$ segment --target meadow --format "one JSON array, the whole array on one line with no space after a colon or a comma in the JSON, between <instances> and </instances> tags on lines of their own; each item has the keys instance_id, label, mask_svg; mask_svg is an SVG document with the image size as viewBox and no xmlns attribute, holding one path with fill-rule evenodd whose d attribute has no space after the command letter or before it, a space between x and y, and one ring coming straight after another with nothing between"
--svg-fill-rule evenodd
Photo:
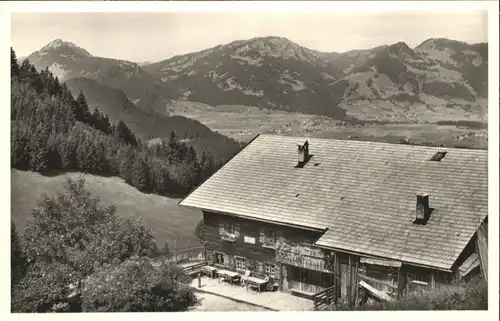
<instances>
[{"instance_id":1,"label":"meadow","mask_svg":"<svg viewBox=\"0 0 500 321\"><path fill-rule=\"evenodd\" d=\"M11 216L17 228L21 233L25 226L31 210L36 207L37 202L42 194L46 193L50 196L56 195L57 191L62 191L66 175L72 178L84 176L86 187L94 196L98 196L103 204L115 204L117 211L117 215L126 216L131 214L142 217L155 234L157 242L160 247L167 241L171 250L175 250L175 242L177 238L177 250L201 246L194 234L194 228L202 216L201 211L182 207L178 205L179 199L165 197L152 194L145 194L140 192L135 188L125 183L122 179L114 177L106 177L77 173L70 173L65 175L51 176L44 176L38 173L15 170L11 170Z\"/></svg>"}]
</instances>

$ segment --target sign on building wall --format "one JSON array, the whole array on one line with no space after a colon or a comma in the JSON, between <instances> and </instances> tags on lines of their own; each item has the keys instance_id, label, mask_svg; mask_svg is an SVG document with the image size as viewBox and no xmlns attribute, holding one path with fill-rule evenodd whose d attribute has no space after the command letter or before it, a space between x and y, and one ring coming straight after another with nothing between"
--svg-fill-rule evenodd
<instances>
[{"instance_id":1,"label":"sign on building wall","mask_svg":"<svg viewBox=\"0 0 500 321\"><path fill-rule=\"evenodd\" d=\"M244 236L244 243L255 244L256 242L254 237L252 237Z\"/></svg>"}]
</instances>

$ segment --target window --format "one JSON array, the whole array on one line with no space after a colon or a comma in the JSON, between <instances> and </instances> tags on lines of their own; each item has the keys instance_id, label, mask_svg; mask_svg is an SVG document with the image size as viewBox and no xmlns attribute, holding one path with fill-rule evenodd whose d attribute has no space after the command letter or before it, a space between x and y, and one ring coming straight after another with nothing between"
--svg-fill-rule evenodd
<instances>
[{"instance_id":1,"label":"window","mask_svg":"<svg viewBox=\"0 0 500 321\"><path fill-rule=\"evenodd\" d=\"M239 257L235 257L236 265L236 270L242 271L246 271L247 261L245 258Z\"/></svg>"},{"instance_id":2,"label":"window","mask_svg":"<svg viewBox=\"0 0 500 321\"><path fill-rule=\"evenodd\" d=\"M448 152L438 152L432 156L430 160L433 161L441 161L441 159L443 159L447 153Z\"/></svg>"},{"instance_id":3,"label":"window","mask_svg":"<svg viewBox=\"0 0 500 321\"><path fill-rule=\"evenodd\" d=\"M274 264L270 264L266 263L265 266L265 274L268 276L276 278L277 276L277 268Z\"/></svg>"},{"instance_id":4,"label":"window","mask_svg":"<svg viewBox=\"0 0 500 321\"><path fill-rule=\"evenodd\" d=\"M228 222L226 223L225 224L225 229L227 233L234 234L235 230L234 228L234 224L232 222Z\"/></svg>"},{"instance_id":5,"label":"window","mask_svg":"<svg viewBox=\"0 0 500 321\"><path fill-rule=\"evenodd\" d=\"M263 247L269 247L274 248L276 241L276 232L274 228L261 228L260 235L260 243L261 243Z\"/></svg>"},{"instance_id":6,"label":"window","mask_svg":"<svg viewBox=\"0 0 500 321\"><path fill-rule=\"evenodd\" d=\"M258 273L262 273L262 275L265 271L264 270L264 262L258 260L257 262L256 260L256 269Z\"/></svg>"},{"instance_id":7,"label":"window","mask_svg":"<svg viewBox=\"0 0 500 321\"><path fill-rule=\"evenodd\" d=\"M231 222L227 222L219 221L219 235L225 240L230 241L234 241L239 238L240 232L239 234L240 228L239 224L235 224Z\"/></svg>"},{"instance_id":8,"label":"window","mask_svg":"<svg viewBox=\"0 0 500 321\"><path fill-rule=\"evenodd\" d=\"M216 252L215 253L215 264L223 265L225 264L224 257L224 253Z\"/></svg>"}]
</instances>

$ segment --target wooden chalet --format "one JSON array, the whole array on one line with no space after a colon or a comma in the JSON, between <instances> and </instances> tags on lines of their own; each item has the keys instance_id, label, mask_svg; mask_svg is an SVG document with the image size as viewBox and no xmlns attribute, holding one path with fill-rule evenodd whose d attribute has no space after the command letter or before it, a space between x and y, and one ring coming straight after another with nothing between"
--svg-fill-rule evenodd
<instances>
[{"instance_id":1,"label":"wooden chalet","mask_svg":"<svg viewBox=\"0 0 500 321\"><path fill-rule=\"evenodd\" d=\"M385 295L400 295L419 287L434 287L477 272L486 264L487 231L484 227L487 219L487 151L428 147L368 142L294 137L271 135L259 135L218 171L183 200L179 205L202 209L206 232L206 253L214 265L242 273L250 269L276 278L280 290L330 301L339 299L356 300L360 283Z\"/></svg>"}]
</instances>

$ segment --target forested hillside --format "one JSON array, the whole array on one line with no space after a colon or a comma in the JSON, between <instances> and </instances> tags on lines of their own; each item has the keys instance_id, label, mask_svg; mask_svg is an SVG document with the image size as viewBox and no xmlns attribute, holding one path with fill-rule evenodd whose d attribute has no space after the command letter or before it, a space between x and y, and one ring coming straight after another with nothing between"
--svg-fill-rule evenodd
<instances>
[{"instance_id":1,"label":"forested hillside","mask_svg":"<svg viewBox=\"0 0 500 321\"><path fill-rule=\"evenodd\" d=\"M108 176L118 176L141 191L169 195L182 195L187 193L237 152L240 146L232 140L217 140L214 144L228 143L230 147L225 149L226 155L214 158L211 153L206 152L208 142L204 142L205 151L201 147L197 152L193 145L187 145L172 131L168 139L162 139L160 143L152 145L139 139L123 121L113 123L108 116L97 109L89 110L86 97L82 92L75 99L66 85L61 83L48 69L38 71L26 59L20 66L17 62L15 52L11 48L11 168L48 173L64 171L79 171ZM195 142L198 137L191 137Z\"/></svg>"},{"instance_id":2,"label":"forested hillside","mask_svg":"<svg viewBox=\"0 0 500 321\"><path fill-rule=\"evenodd\" d=\"M133 131L135 135L144 140L154 139L160 137L169 137L172 131L181 139L194 147L197 153L201 155L203 152L210 153L216 162L223 162L233 155L235 151L239 149L239 144L233 140L221 134L214 132L196 120L180 116L172 116L152 111L143 110L130 101L122 90L110 87L88 78L78 77L67 80L64 82L73 94L83 93L87 99L87 102L90 109L97 108L102 112L106 114L112 122L122 121Z\"/></svg>"}]
</instances>

